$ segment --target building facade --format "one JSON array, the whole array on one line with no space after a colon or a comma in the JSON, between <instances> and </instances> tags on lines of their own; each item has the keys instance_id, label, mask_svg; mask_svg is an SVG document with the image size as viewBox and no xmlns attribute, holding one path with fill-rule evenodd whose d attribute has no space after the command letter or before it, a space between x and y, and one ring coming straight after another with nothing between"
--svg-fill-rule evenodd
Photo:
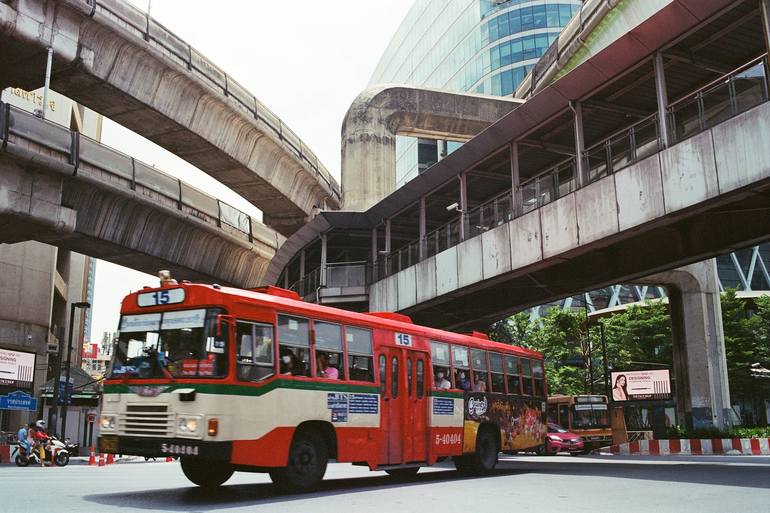
<instances>
[{"instance_id":1,"label":"building facade","mask_svg":"<svg viewBox=\"0 0 770 513\"><path fill-rule=\"evenodd\" d=\"M500 96L510 96L519 84L582 4L579 0L456 0L449 2L438 0L417 0L408 13L381 58L370 80L370 84L395 83L446 90ZM396 187L400 187L459 146L463 141L440 141L414 137L398 136L396 142Z\"/></svg>"}]
</instances>

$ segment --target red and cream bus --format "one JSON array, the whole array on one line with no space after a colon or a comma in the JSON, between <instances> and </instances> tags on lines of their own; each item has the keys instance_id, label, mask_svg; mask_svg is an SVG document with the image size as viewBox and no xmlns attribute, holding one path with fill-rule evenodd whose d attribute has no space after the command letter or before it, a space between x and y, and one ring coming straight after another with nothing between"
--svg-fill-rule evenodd
<instances>
[{"instance_id":1,"label":"red and cream bus","mask_svg":"<svg viewBox=\"0 0 770 513\"><path fill-rule=\"evenodd\" d=\"M493 470L500 451L516 451L541 446L546 435L546 387L541 353L490 341L480 334L463 335L415 325L405 316L389 313L357 313L306 303L291 291L271 287L246 290L174 281L162 274L161 287L129 294L122 302L119 338L103 394L99 441L102 452L147 456L180 456L183 473L193 482L206 487L222 485L235 471L268 472L274 482L285 489L300 490L315 486L323 478L328 460L358 464L400 476L416 473L419 468L452 456L459 470L479 474Z\"/></svg>"}]
</instances>

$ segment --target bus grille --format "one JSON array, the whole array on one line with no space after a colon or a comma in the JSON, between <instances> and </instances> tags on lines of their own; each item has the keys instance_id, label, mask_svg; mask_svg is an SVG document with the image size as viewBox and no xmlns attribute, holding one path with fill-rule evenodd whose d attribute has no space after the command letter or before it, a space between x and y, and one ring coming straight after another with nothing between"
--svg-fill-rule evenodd
<instances>
[{"instance_id":1,"label":"bus grille","mask_svg":"<svg viewBox=\"0 0 770 513\"><path fill-rule=\"evenodd\" d=\"M167 405L158 405L142 404L134 405L128 404L125 413L121 413L118 420L118 426L119 434L124 435L153 437L154 436L170 436L173 434L174 422L174 418L173 414L169 414Z\"/></svg>"}]
</instances>

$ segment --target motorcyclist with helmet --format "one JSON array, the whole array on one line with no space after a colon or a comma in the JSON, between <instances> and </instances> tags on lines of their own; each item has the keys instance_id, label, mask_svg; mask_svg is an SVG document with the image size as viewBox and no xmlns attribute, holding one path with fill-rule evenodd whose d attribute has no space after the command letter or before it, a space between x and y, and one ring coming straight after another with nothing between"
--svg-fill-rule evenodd
<instances>
[{"instance_id":1,"label":"motorcyclist with helmet","mask_svg":"<svg viewBox=\"0 0 770 513\"><path fill-rule=\"evenodd\" d=\"M35 447L39 452L41 466L45 465L45 453L49 446L51 437L46 432L47 423L43 419L36 421L33 437ZM53 451L49 451L51 454L51 460L50 464L53 465Z\"/></svg>"}]
</instances>

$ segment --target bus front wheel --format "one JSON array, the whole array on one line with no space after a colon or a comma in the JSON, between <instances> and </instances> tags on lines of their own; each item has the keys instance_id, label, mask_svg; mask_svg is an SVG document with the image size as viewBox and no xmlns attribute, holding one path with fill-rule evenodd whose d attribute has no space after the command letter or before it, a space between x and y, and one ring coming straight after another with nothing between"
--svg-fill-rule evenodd
<instances>
[{"instance_id":1,"label":"bus front wheel","mask_svg":"<svg viewBox=\"0 0 770 513\"><path fill-rule=\"evenodd\" d=\"M182 471L189 480L195 484L203 488L214 488L220 486L230 478L234 472L232 467L229 463L209 461L196 458L182 457L181 462Z\"/></svg>"},{"instance_id":2,"label":"bus front wheel","mask_svg":"<svg viewBox=\"0 0 770 513\"><path fill-rule=\"evenodd\" d=\"M322 480L326 470L328 459L327 448L322 438L312 431L299 431L294 437L289 453L289 457L287 467L269 472L271 479L281 489L291 492L299 492L308 490L317 486Z\"/></svg>"}]
</instances>

